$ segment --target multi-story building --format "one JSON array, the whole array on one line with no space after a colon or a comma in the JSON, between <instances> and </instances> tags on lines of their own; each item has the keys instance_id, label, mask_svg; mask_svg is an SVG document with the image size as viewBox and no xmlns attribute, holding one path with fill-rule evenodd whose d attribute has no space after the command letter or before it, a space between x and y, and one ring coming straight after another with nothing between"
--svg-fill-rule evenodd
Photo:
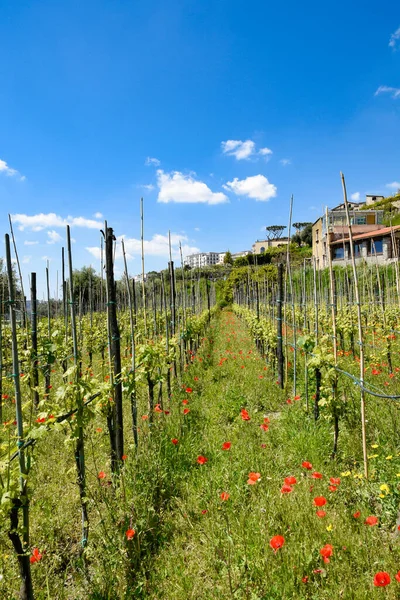
<instances>
[{"instance_id":1,"label":"multi-story building","mask_svg":"<svg viewBox=\"0 0 400 600\"><path fill-rule=\"evenodd\" d=\"M391 262L398 259L400 255L400 225L392 227L383 227L378 230L371 231L364 233L353 234L353 249L356 262L366 261L381 264ZM345 265L351 258L351 252L348 232L344 237L333 239L330 243L332 262L333 265Z\"/></svg>"},{"instance_id":2,"label":"multi-story building","mask_svg":"<svg viewBox=\"0 0 400 600\"><path fill-rule=\"evenodd\" d=\"M288 237L283 237L279 238L266 240L257 240L252 246L252 254L263 254L266 249L278 247L283 245L287 245L289 241Z\"/></svg>"},{"instance_id":3,"label":"multi-story building","mask_svg":"<svg viewBox=\"0 0 400 600\"><path fill-rule=\"evenodd\" d=\"M341 204L328 211L328 216L324 215L316 220L312 227L312 252L317 268L324 268L328 266L328 247L330 243L333 261L345 260L350 257L350 250L348 246L348 233L347 218L344 204ZM378 233L386 228L383 224L384 210L367 210L368 198L375 198L374 202L382 198L368 195L366 203L349 203L349 216L354 240L363 239L363 245L357 248L356 257L367 259L370 251L376 260L373 244L371 247L371 239L383 240L378 243L380 251L375 247L376 255L381 254L388 257L391 252L388 245ZM370 240L369 245L370 250L367 249L367 240ZM386 249L383 254L383 245Z\"/></svg>"},{"instance_id":4,"label":"multi-story building","mask_svg":"<svg viewBox=\"0 0 400 600\"><path fill-rule=\"evenodd\" d=\"M186 256L184 260L184 264L189 266L192 268L198 268L206 266L214 265L219 263L219 259L220 253L214 252L205 252L193 254Z\"/></svg>"}]
</instances>

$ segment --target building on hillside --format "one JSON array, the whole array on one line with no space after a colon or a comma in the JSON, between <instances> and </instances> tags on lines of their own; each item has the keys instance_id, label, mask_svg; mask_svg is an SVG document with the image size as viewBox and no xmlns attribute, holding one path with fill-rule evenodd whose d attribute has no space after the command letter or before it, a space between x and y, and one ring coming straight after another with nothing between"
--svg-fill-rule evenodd
<instances>
[{"instance_id":1,"label":"building on hillside","mask_svg":"<svg viewBox=\"0 0 400 600\"><path fill-rule=\"evenodd\" d=\"M384 227L380 229L363 233L353 234L353 245L356 262L361 262L363 261L381 264L389 263L399 259L400 251L400 225L391 227ZM344 237L333 239L330 243L332 262L334 266L339 265L345 265L351 258L351 253L348 232Z\"/></svg>"},{"instance_id":2,"label":"building on hillside","mask_svg":"<svg viewBox=\"0 0 400 600\"><path fill-rule=\"evenodd\" d=\"M234 260L238 258L247 256L252 254L252 251L248 250L244 251L242 251L234 253L232 253L232 259Z\"/></svg>"},{"instance_id":3,"label":"building on hillside","mask_svg":"<svg viewBox=\"0 0 400 600\"><path fill-rule=\"evenodd\" d=\"M134 279L136 283L142 283L143 281L143 274L139 274L135 276L134 275ZM144 273L144 281L146 281L147 277L146 273L145 275Z\"/></svg>"},{"instance_id":4,"label":"building on hillside","mask_svg":"<svg viewBox=\"0 0 400 600\"><path fill-rule=\"evenodd\" d=\"M248 250L244 251L242 251L234 253L231 253L232 259L233 260L234 260L240 257L244 257L252 254L252 251ZM224 252L219 254L219 259L218 264L224 264L224 260L225 258L226 252Z\"/></svg>"},{"instance_id":5,"label":"building on hillside","mask_svg":"<svg viewBox=\"0 0 400 600\"><path fill-rule=\"evenodd\" d=\"M328 211L328 222L326 222L326 214L319 218L312 224L312 254L318 269L328 267L328 257L327 253L328 241L327 234L329 233L331 245L336 239L342 239L348 236L347 218L344 204L341 204ZM349 214L352 227L353 235L358 235L373 232L384 228L383 222L384 210L365 209L366 203L361 203L351 202L349 205Z\"/></svg>"},{"instance_id":6,"label":"building on hillside","mask_svg":"<svg viewBox=\"0 0 400 600\"><path fill-rule=\"evenodd\" d=\"M384 196L376 195L366 194L366 199L365 204L368 205L375 204L373 203L378 202L384 199Z\"/></svg>"},{"instance_id":7,"label":"building on hillside","mask_svg":"<svg viewBox=\"0 0 400 600\"><path fill-rule=\"evenodd\" d=\"M219 259L220 253L214 252L205 252L193 254L186 256L184 260L184 264L189 266L192 268L199 268L214 265L219 263Z\"/></svg>"},{"instance_id":8,"label":"building on hillside","mask_svg":"<svg viewBox=\"0 0 400 600\"><path fill-rule=\"evenodd\" d=\"M289 241L289 237L284 237L280 238L266 240L257 240L252 246L252 254L262 254L269 248L273 248L282 246L287 245Z\"/></svg>"}]
</instances>

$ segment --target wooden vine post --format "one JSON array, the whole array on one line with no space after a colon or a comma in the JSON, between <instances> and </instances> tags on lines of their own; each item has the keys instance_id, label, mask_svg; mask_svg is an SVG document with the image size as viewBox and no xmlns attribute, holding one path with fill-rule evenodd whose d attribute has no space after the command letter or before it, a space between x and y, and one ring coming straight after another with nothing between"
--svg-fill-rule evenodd
<instances>
[{"instance_id":1,"label":"wooden vine post","mask_svg":"<svg viewBox=\"0 0 400 600\"><path fill-rule=\"evenodd\" d=\"M124 444L123 439L123 418L122 395L121 366L120 341L120 334L117 317L116 294L116 286L114 278L113 247L115 238L112 228L106 227L105 249L106 267L107 303L107 310L109 327L110 343L110 358L113 368L113 387L114 411L115 459L114 463L112 467L113 472L117 472L124 453L123 448Z\"/></svg>"},{"instance_id":2,"label":"wooden vine post","mask_svg":"<svg viewBox=\"0 0 400 600\"><path fill-rule=\"evenodd\" d=\"M87 507L86 488L85 458L83 424L83 417L84 405L82 396L79 388L80 372L79 366L80 360L78 345L74 297L74 291L71 244L70 228L67 224L67 242L69 275L69 299L71 322L71 328L73 347L73 355L75 371L76 399L77 413L76 412L77 433L75 451L75 459L77 471L77 478L81 503L82 523L82 549L87 546L89 530L89 523Z\"/></svg>"},{"instance_id":3,"label":"wooden vine post","mask_svg":"<svg viewBox=\"0 0 400 600\"><path fill-rule=\"evenodd\" d=\"M22 398L20 386L20 380L15 303L15 292L12 267L9 235L5 234L6 259L9 297L9 311L11 331L13 380L14 384L17 428L17 443L19 462L19 495L13 499L13 503L10 513L10 529L8 534L18 558L18 563L21 580L20 600L33 600L33 591L31 575L29 551L29 498L27 492L27 480L28 468L25 460L22 403ZM23 527L22 542L18 531L19 511L22 507Z\"/></svg>"},{"instance_id":4,"label":"wooden vine post","mask_svg":"<svg viewBox=\"0 0 400 600\"><path fill-rule=\"evenodd\" d=\"M354 251L352 229L350 219L345 180L343 173L341 173L341 177L348 229L351 258L354 281L354 291L357 310L358 331L360 358L360 389L361 411L362 445L363 449L364 469L365 478L368 478L368 460L367 451L366 428L365 402L364 381L364 351L362 325L361 309L358 282L358 277L355 260Z\"/></svg>"},{"instance_id":5,"label":"wooden vine post","mask_svg":"<svg viewBox=\"0 0 400 600\"><path fill-rule=\"evenodd\" d=\"M284 359L283 350L282 327L282 316L283 294L283 264L279 262L278 267L278 282L277 297L276 301L277 305L277 351L278 373L278 383L280 388L284 390Z\"/></svg>"},{"instance_id":6,"label":"wooden vine post","mask_svg":"<svg viewBox=\"0 0 400 600\"><path fill-rule=\"evenodd\" d=\"M131 368L132 378L131 401L131 409L133 433L135 446L137 447L138 443L137 418L137 407L135 371L135 354L136 350L135 341L135 326L134 319L132 298L127 265L126 255L125 251L124 240L121 240L124 262L124 268L128 300L130 325L131 345Z\"/></svg>"},{"instance_id":7,"label":"wooden vine post","mask_svg":"<svg viewBox=\"0 0 400 600\"><path fill-rule=\"evenodd\" d=\"M325 215L326 223L327 248L328 252L329 277L330 283L330 300L332 324L332 329L333 351L335 369L337 366L337 339L336 316L336 305L335 282L332 261L332 257L329 231L328 210L326 206L326 211ZM337 404L337 371L332 384L333 406L334 428L334 440L332 457L336 456L339 433L339 416Z\"/></svg>"},{"instance_id":8,"label":"wooden vine post","mask_svg":"<svg viewBox=\"0 0 400 600\"><path fill-rule=\"evenodd\" d=\"M36 273L31 273L31 347L32 375L33 397L33 404L36 409L39 404L39 397L38 388L39 382L38 367L39 363L37 353L37 296Z\"/></svg>"}]
</instances>

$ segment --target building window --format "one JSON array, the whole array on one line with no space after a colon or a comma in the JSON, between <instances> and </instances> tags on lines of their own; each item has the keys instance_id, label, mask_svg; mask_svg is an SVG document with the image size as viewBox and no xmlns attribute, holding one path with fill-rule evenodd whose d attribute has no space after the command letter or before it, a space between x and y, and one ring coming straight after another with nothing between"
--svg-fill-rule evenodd
<instances>
[{"instance_id":1,"label":"building window","mask_svg":"<svg viewBox=\"0 0 400 600\"><path fill-rule=\"evenodd\" d=\"M367 220L365 215L363 216L356 216L355 220L355 224L358 225L365 225Z\"/></svg>"},{"instance_id":2,"label":"building window","mask_svg":"<svg viewBox=\"0 0 400 600\"><path fill-rule=\"evenodd\" d=\"M265 252L265 248L263 245L260 249L260 253L264 253Z\"/></svg>"},{"instance_id":3,"label":"building window","mask_svg":"<svg viewBox=\"0 0 400 600\"><path fill-rule=\"evenodd\" d=\"M315 235L316 237L316 243L320 242L319 241L319 229L316 229Z\"/></svg>"},{"instance_id":4,"label":"building window","mask_svg":"<svg viewBox=\"0 0 400 600\"><path fill-rule=\"evenodd\" d=\"M374 255L375 254L382 254L383 252L383 238L371 241L370 246L370 254Z\"/></svg>"},{"instance_id":5,"label":"building window","mask_svg":"<svg viewBox=\"0 0 400 600\"><path fill-rule=\"evenodd\" d=\"M343 246L334 246L332 252L332 259L335 260L343 259L344 257L344 250Z\"/></svg>"},{"instance_id":6,"label":"building window","mask_svg":"<svg viewBox=\"0 0 400 600\"><path fill-rule=\"evenodd\" d=\"M354 243L354 253L355 257L359 257L361 256L362 244L363 243Z\"/></svg>"}]
</instances>

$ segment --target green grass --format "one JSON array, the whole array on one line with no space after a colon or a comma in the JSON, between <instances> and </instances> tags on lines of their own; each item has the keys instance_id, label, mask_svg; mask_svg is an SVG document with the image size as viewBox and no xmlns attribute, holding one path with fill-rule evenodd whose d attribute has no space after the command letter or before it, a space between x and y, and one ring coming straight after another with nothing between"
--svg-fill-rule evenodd
<instances>
[{"instance_id":1,"label":"green grass","mask_svg":"<svg viewBox=\"0 0 400 600\"><path fill-rule=\"evenodd\" d=\"M140 420L139 448L136 454L132 444L126 451L128 456L118 488L108 485L110 471L106 428L99 416L90 428L86 439L90 517L90 535L85 560L80 556L80 517L72 449L63 443L63 432L54 432L38 441L31 485L33 492L31 504L32 544L43 552L43 560L32 566L36 599L93 600L143 598L155 600L216 599L273 600L295 598L330 600L338 598L361 600L374 597L400 598L400 584L393 578L400 568L399 544L395 536L398 505L398 408L381 403L368 403L369 452L377 457L371 459L371 478L367 483L362 476L360 435L357 420L342 423L337 460L331 460L332 426L323 406L318 424L305 411L303 399L287 404L288 395L277 387L275 375L258 354L245 326L232 312L224 311L213 320L209 333L193 363L185 369L182 386L174 389L169 415L154 414L154 424ZM0 598L16 598L19 587L15 560L8 541L3 537L0 556ZM389 571L393 581L385 590L373 587L373 577L377 571ZM317 518L313 498L326 496L325 518ZM291 494L280 494L284 478L291 475L298 479ZM286 543L275 554L268 544L274 535L283 535ZM300 465L307 459L324 477L316 480ZM333 555L326 565L319 552L325 544L333 545ZM328 490L330 476L342 478L336 493ZM380 525L372 527L363 524L367 515L377 515ZM247 483L249 472L260 472L261 478L254 486ZM140 416L147 411L144 390L140 398ZM128 528L136 529L133 541L126 540L125 533ZM267 416L270 421L268 432L259 428ZM240 418L243 407L249 412L250 421ZM222 443L231 441L231 450L222 451ZM97 473L103 469L108 477L98 481ZM204 465L196 463L200 454L208 459ZM380 485L387 483L390 493L381 493ZM129 407L126 413L127 440L129 436ZM221 501L221 492L229 493L229 500ZM352 517L357 510L362 513L359 519ZM183 416L185 405L191 411ZM175 447L171 438L180 440Z\"/></svg>"}]
</instances>

